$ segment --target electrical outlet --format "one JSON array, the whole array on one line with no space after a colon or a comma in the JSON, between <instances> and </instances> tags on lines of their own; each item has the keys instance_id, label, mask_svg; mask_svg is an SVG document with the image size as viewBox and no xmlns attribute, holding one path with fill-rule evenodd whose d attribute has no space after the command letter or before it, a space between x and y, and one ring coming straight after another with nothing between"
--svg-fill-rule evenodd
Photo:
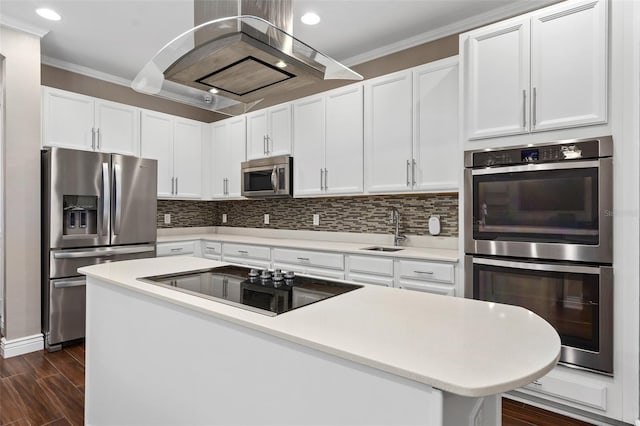
<instances>
[{"instance_id":1,"label":"electrical outlet","mask_svg":"<svg viewBox=\"0 0 640 426\"><path fill-rule=\"evenodd\" d=\"M319 215L320 214L313 214L313 224L314 226L318 226L320 224Z\"/></svg>"},{"instance_id":2,"label":"electrical outlet","mask_svg":"<svg viewBox=\"0 0 640 426\"><path fill-rule=\"evenodd\" d=\"M264 224L267 225L268 225L270 220L269 219L269 214L264 214Z\"/></svg>"},{"instance_id":3,"label":"electrical outlet","mask_svg":"<svg viewBox=\"0 0 640 426\"><path fill-rule=\"evenodd\" d=\"M170 224L171 222L171 214L164 214L164 224Z\"/></svg>"},{"instance_id":4,"label":"electrical outlet","mask_svg":"<svg viewBox=\"0 0 640 426\"><path fill-rule=\"evenodd\" d=\"M223 225L225 223L227 223L227 214L222 214L222 221Z\"/></svg>"}]
</instances>

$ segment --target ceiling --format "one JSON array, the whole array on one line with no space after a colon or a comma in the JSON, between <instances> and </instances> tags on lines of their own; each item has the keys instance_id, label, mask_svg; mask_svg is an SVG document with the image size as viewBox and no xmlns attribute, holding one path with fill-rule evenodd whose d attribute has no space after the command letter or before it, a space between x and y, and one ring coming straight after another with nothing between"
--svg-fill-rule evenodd
<instances>
[{"instance_id":1,"label":"ceiling","mask_svg":"<svg viewBox=\"0 0 640 426\"><path fill-rule=\"evenodd\" d=\"M191 0L1 0L0 4L0 23L49 31L42 40L41 47L43 62L72 70L104 75L123 82L131 81L156 52L177 35L193 27L193 4ZM437 38L547 5L558 0L294 0L294 36L320 51L350 66ZM57 11L63 18L60 22L47 21L35 14L35 8L48 7ZM315 11L322 19L317 26L308 26L300 23L300 15L310 10Z\"/></svg>"}]
</instances>

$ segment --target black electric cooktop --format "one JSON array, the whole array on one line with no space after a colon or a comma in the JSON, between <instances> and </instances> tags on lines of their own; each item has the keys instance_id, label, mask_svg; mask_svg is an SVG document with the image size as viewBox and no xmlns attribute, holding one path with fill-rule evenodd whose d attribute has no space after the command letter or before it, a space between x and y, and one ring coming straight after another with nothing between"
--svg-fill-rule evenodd
<instances>
[{"instance_id":1,"label":"black electric cooktop","mask_svg":"<svg viewBox=\"0 0 640 426\"><path fill-rule=\"evenodd\" d=\"M334 281L295 275L293 272L283 272L277 269L273 271L256 269L230 265L220 267L179 273L144 277L140 280L186 293L217 301L267 315L274 316L319 301L354 290L363 286Z\"/></svg>"}]
</instances>

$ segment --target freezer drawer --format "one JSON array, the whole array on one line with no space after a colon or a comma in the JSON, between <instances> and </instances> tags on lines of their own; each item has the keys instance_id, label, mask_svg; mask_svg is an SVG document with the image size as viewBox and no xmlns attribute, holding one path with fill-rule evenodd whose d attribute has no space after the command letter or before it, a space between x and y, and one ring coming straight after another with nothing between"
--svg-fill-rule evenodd
<instances>
[{"instance_id":1,"label":"freezer drawer","mask_svg":"<svg viewBox=\"0 0 640 426\"><path fill-rule=\"evenodd\" d=\"M48 293L48 312L45 312L45 322L44 326L46 348L50 349L64 342L85 337L85 299L86 281L85 277L76 277L53 280L49 280Z\"/></svg>"}]
</instances>

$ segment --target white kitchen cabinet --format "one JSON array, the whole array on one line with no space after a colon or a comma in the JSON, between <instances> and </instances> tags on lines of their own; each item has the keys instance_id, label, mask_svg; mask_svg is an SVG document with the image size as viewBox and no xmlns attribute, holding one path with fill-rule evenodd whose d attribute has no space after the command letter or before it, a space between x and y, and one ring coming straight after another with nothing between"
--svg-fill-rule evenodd
<instances>
[{"instance_id":1,"label":"white kitchen cabinet","mask_svg":"<svg viewBox=\"0 0 640 426\"><path fill-rule=\"evenodd\" d=\"M246 133L244 116L239 116L220 121L212 124L212 157L210 162L213 166L211 177L212 198L216 199L229 198L239 198L241 195L241 164L245 159L245 137Z\"/></svg>"},{"instance_id":2,"label":"white kitchen cabinet","mask_svg":"<svg viewBox=\"0 0 640 426\"><path fill-rule=\"evenodd\" d=\"M202 198L202 123L195 121L176 117L153 111L143 110L141 116L141 156L158 160L158 196L162 198Z\"/></svg>"},{"instance_id":3,"label":"white kitchen cabinet","mask_svg":"<svg viewBox=\"0 0 640 426\"><path fill-rule=\"evenodd\" d=\"M270 268L271 262L271 248L264 246L257 246L244 244L224 243L222 246L222 260L225 262L263 269L267 269Z\"/></svg>"},{"instance_id":4,"label":"white kitchen cabinet","mask_svg":"<svg viewBox=\"0 0 640 426\"><path fill-rule=\"evenodd\" d=\"M395 286L400 288L450 296L455 296L455 280L454 265L449 263L433 262L414 260L397 260L394 266L395 278Z\"/></svg>"},{"instance_id":5,"label":"white kitchen cabinet","mask_svg":"<svg viewBox=\"0 0 640 426\"><path fill-rule=\"evenodd\" d=\"M366 81L364 87L364 148L365 170L365 188L368 193L375 193L403 192L411 189L411 182L410 178L412 154L412 75L410 71L403 71Z\"/></svg>"},{"instance_id":6,"label":"white kitchen cabinet","mask_svg":"<svg viewBox=\"0 0 640 426\"><path fill-rule=\"evenodd\" d=\"M202 249L202 256L209 259L216 260L220 261L222 257L222 242L206 241L202 241L201 247Z\"/></svg>"},{"instance_id":7,"label":"white kitchen cabinet","mask_svg":"<svg viewBox=\"0 0 640 426\"><path fill-rule=\"evenodd\" d=\"M377 79L365 85L365 157L366 191L370 193L380 193L457 190L459 165L458 128L458 57L451 57L403 72Z\"/></svg>"},{"instance_id":8,"label":"white kitchen cabinet","mask_svg":"<svg viewBox=\"0 0 640 426\"><path fill-rule=\"evenodd\" d=\"M458 60L457 56L430 63L413 70L414 104L414 134L412 176L412 189L420 191L432 191L455 190L459 188L459 172L462 168L458 141L459 127L458 100Z\"/></svg>"},{"instance_id":9,"label":"white kitchen cabinet","mask_svg":"<svg viewBox=\"0 0 640 426\"><path fill-rule=\"evenodd\" d=\"M251 159L282 155L287 155L291 153L292 137L291 108L291 103L286 103L248 114L246 118L247 122L247 132L246 136L247 144L247 159Z\"/></svg>"},{"instance_id":10,"label":"white kitchen cabinet","mask_svg":"<svg viewBox=\"0 0 640 426\"><path fill-rule=\"evenodd\" d=\"M374 256L362 256L349 254L347 257L347 270L346 279L350 281L393 287L394 283L394 271L393 258Z\"/></svg>"},{"instance_id":11,"label":"white kitchen cabinet","mask_svg":"<svg viewBox=\"0 0 640 426\"><path fill-rule=\"evenodd\" d=\"M167 256L186 255L199 256L200 253L197 247L199 245L199 241L182 241L178 242L160 242L156 244L156 257L162 257Z\"/></svg>"},{"instance_id":12,"label":"white kitchen cabinet","mask_svg":"<svg viewBox=\"0 0 640 426\"><path fill-rule=\"evenodd\" d=\"M532 131L539 131L607 122L607 4L606 0L584 1L570 2L546 8L531 15L531 71L532 109Z\"/></svg>"},{"instance_id":13,"label":"white kitchen cabinet","mask_svg":"<svg viewBox=\"0 0 640 426\"><path fill-rule=\"evenodd\" d=\"M293 104L294 125L293 123L295 164L294 195L299 196L362 193L363 189L363 123L363 87L359 84L332 91L316 97L304 99Z\"/></svg>"},{"instance_id":14,"label":"white kitchen cabinet","mask_svg":"<svg viewBox=\"0 0 640 426\"><path fill-rule=\"evenodd\" d=\"M464 61L463 70L466 138L473 139L519 134L603 123L607 121L607 60L608 30L607 26L608 2L604 0L570 0L527 14L472 31L461 36L460 50Z\"/></svg>"},{"instance_id":15,"label":"white kitchen cabinet","mask_svg":"<svg viewBox=\"0 0 640 426\"><path fill-rule=\"evenodd\" d=\"M281 248L273 248L273 268L305 274L336 279L344 279L344 255L340 253L333 253Z\"/></svg>"},{"instance_id":16,"label":"white kitchen cabinet","mask_svg":"<svg viewBox=\"0 0 640 426\"><path fill-rule=\"evenodd\" d=\"M139 109L134 107L48 87L42 87L43 118L42 145L129 155L139 155Z\"/></svg>"}]
</instances>

